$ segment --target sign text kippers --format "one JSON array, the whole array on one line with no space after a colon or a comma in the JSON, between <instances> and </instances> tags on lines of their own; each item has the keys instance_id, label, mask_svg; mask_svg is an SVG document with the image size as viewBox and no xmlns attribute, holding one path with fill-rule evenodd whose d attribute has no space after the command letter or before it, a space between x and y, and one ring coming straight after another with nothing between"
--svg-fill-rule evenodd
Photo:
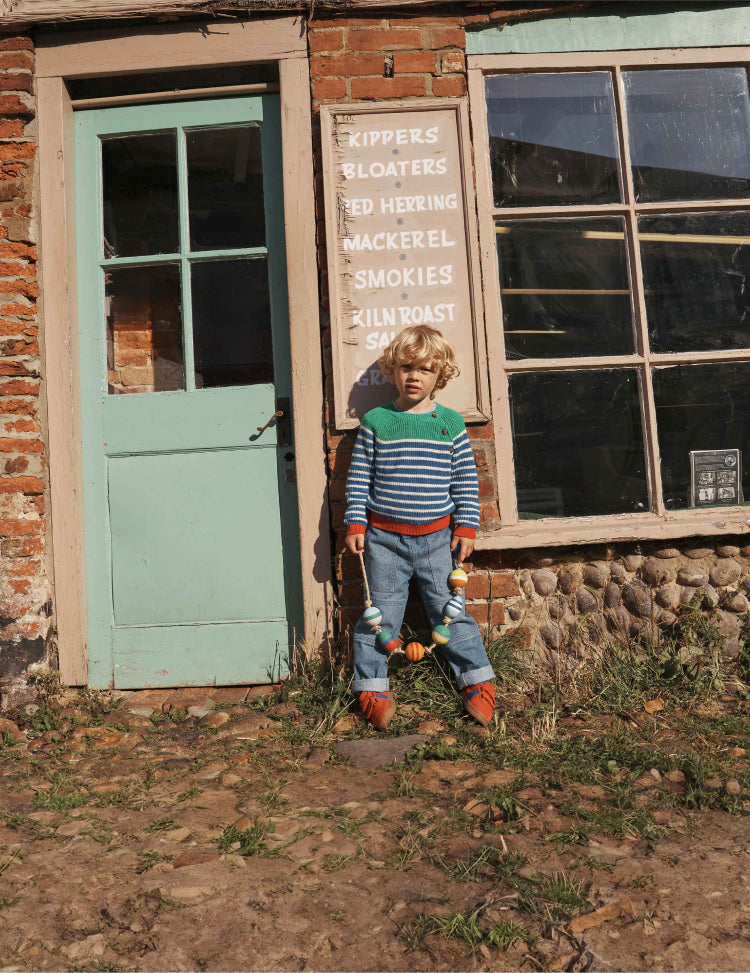
<instances>
[{"instance_id":1,"label":"sign text kippers","mask_svg":"<svg viewBox=\"0 0 750 973\"><path fill-rule=\"evenodd\" d=\"M425 323L438 328L455 347L462 375L439 394L439 401L469 416L478 414L474 331L475 327L464 175L457 105L442 108L374 110L358 106L323 109L324 168L334 366L336 374L336 414L338 427L353 426L369 408L393 398L393 387L382 378L377 362L384 348L404 327Z\"/></svg>"}]
</instances>

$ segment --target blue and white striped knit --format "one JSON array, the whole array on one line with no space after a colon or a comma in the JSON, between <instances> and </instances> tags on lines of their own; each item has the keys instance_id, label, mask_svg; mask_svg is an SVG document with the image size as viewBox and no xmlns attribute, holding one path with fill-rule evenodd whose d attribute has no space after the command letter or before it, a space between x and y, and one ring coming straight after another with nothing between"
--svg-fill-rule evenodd
<instances>
[{"instance_id":1,"label":"blue and white striped knit","mask_svg":"<svg viewBox=\"0 0 750 973\"><path fill-rule=\"evenodd\" d=\"M477 529L479 524L478 483L475 462L463 419L456 411L437 404L427 413L403 412L391 403L369 411L363 418L353 451L346 489L346 525L366 525L368 509L386 520L414 525L426 524L452 513L454 525Z\"/></svg>"}]
</instances>

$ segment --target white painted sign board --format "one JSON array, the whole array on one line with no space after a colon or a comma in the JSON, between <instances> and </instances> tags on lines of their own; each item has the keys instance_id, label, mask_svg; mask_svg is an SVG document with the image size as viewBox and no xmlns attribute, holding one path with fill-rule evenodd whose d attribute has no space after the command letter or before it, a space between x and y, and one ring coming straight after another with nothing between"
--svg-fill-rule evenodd
<instances>
[{"instance_id":1,"label":"white painted sign board","mask_svg":"<svg viewBox=\"0 0 750 973\"><path fill-rule=\"evenodd\" d=\"M486 420L483 351L473 195L468 157L467 117L465 100L361 105L321 107L330 305L337 428L354 428L367 410L394 398L394 387L382 378L377 362L385 347L404 328L418 323L437 327L454 347L462 374L437 395L440 402L461 412L467 420Z\"/></svg>"}]
</instances>

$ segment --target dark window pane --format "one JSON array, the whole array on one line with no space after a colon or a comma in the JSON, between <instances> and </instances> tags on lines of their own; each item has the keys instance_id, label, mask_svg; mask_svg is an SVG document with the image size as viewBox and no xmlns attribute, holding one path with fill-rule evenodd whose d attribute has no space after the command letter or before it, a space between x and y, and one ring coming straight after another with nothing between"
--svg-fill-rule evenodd
<instances>
[{"instance_id":1,"label":"dark window pane","mask_svg":"<svg viewBox=\"0 0 750 973\"><path fill-rule=\"evenodd\" d=\"M750 272L750 213L722 213L645 217L639 218L639 231L651 350L659 352L717 350L750 347L750 293L747 283Z\"/></svg>"},{"instance_id":2,"label":"dark window pane","mask_svg":"<svg viewBox=\"0 0 750 973\"><path fill-rule=\"evenodd\" d=\"M609 73L529 74L493 76L486 79L486 93L495 206L615 202L620 199L612 85Z\"/></svg>"},{"instance_id":3,"label":"dark window pane","mask_svg":"<svg viewBox=\"0 0 750 973\"><path fill-rule=\"evenodd\" d=\"M628 354L634 350L630 293L625 249L624 222L620 217L594 220L538 220L499 224L496 228L498 246L506 352L509 358L582 356Z\"/></svg>"},{"instance_id":4,"label":"dark window pane","mask_svg":"<svg viewBox=\"0 0 750 973\"><path fill-rule=\"evenodd\" d=\"M271 318L267 276L267 263L265 259L200 262L192 265L193 326L196 388L269 383L273 381Z\"/></svg>"},{"instance_id":5,"label":"dark window pane","mask_svg":"<svg viewBox=\"0 0 750 973\"><path fill-rule=\"evenodd\" d=\"M191 250L205 250L263 246L265 241L264 209L260 128L255 126L237 128L191 131L187 133L188 182Z\"/></svg>"},{"instance_id":6,"label":"dark window pane","mask_svg":"<svg viewBox=\"0 0 750 973\"><path fill-rule=\"evenodd\" d=\"M510 386L518 509L520 519L532 519L545 516L577 516L613 514L648 510L649 504L645 465L637 373L633 370L570 370L572 371L515 374L510 377Z\"/></svg>"},{"instance_id":7,"label":"dark window pane","mask_svg":"<svg viewBox=\"0 0 750 973\"><path fill-rule=\"evenodd\" d=\"M107 348L108 390L110 394L167 391L185 389L180 290L180 269L175 264L110 270L105 272L105 295L107 314Z\"/></svg>"},{"instance_id":8,"label":"dark window pane","mask_svg":"<svg viewBox=\"0 0 750 973\"><path fill-rule=\"evenodd\" d=\"M740 66L702 69L630 71L624 74L630 148L636 197L640 201L713 199L723 197L734 198L750 195L750 106L746 70Z\"/></svg>"},{"instance_id":9,"label":"dark window pane","mask_svg":"<svg viewBox=\"0 0 750 973\"><path fill-rule=\"evenodd\" d=\"M664 501L668 509L690 507L690 450L739 449L742 455L743 492L746 497L750 495L750 363L722 363L699 365L683 365L656 369L652 372L657 419Z\"/></svg>"},{"instance_id":10,"label":"dark window pane","mask_svg":"<svg viewBox=\"0 0 750 973\"><path fill-rule=\"evenodd\" d=\"M179 247L176 147L175 133L165 133L106 139L102 141L103 193L103 254L105 258L178 252Z\"/></svg>"}]
</instances>

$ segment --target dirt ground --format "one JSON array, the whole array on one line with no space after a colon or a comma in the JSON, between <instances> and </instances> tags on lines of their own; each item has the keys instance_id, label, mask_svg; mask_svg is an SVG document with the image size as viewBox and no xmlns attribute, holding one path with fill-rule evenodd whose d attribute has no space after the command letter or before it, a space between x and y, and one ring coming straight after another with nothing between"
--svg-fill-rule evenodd
<instances>
[{"instance_id":1,"label":"dirt ground","mask_svg":"<svg viewBox=\"0 0 750 973\"><path fill-rule=\"evenodd\" d=\"M745 786L746 703L725 696L688 714L679 709L633 715L534 712L529 700L513 703L514 715L483 732L458 719L412 713L412 722L384 737L370 732L353 711L323 722L290 693L265 688L232 705L218 697L192 710L134 705L132 696L53 694L0 726L0 971L33 970L363 970L750 970L750 847ZM675 725L688 716L718 728L706 749L721 756L719 773ZM549 762L554 754L571 770L565 774Z\"/></svg>"}]
</instances>

